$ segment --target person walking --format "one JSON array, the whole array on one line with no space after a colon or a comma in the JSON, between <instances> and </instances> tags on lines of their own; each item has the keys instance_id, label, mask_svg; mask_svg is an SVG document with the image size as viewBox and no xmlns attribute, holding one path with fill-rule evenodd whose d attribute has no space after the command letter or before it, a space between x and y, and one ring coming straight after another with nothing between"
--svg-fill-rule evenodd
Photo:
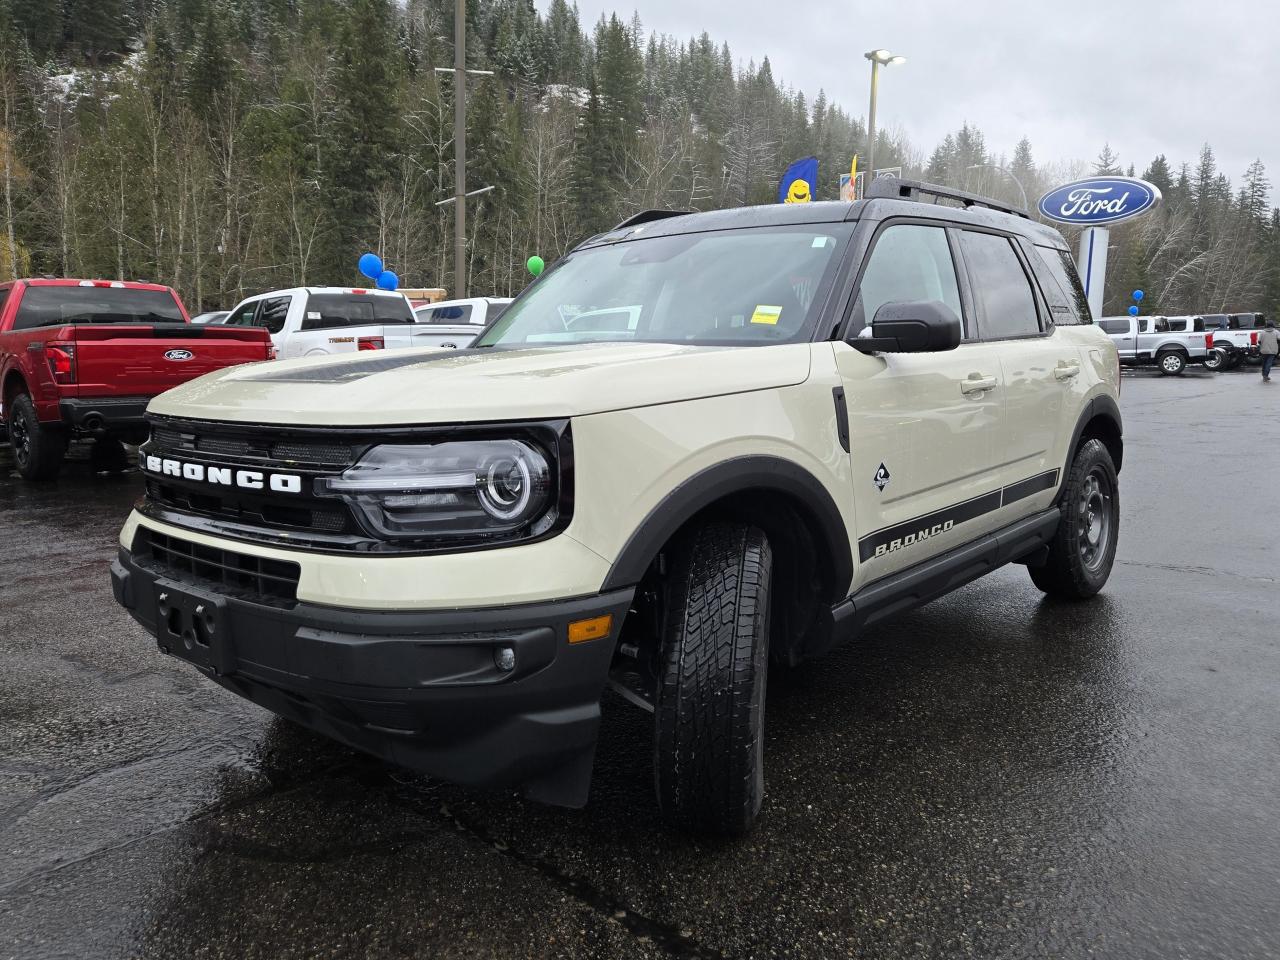
<instances>
[{"instance_id":1,"label":"person walking","mask_svg":"<svg viewBox=\"0 0 1280 960\"><path fill-rule=\"evenodd\" d=\"M1263 382L1270 382L1270 374L1280 351L1280 334L1272 320L1267 320L1265 327L1259 334L1258 345L1263 364L1262 369Z\"/></svg>"}]
</instances>

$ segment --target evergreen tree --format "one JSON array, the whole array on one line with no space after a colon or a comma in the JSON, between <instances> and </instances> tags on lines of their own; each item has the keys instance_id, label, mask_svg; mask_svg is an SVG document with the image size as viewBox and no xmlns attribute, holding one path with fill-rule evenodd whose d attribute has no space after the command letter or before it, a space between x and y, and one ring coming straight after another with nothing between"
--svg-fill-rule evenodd
<instances>
[{"instance_id":1,"label":"evergreen tree","mask_svg":"<svg viewBox=\"0 0 1280 960\"><path fill-rule=\"evenodd\" d=\"M1142 178L1156 186L1167 200L1170 199L1173 185L1172 174L1166 157L1162 154L1157 156L1143 172Z\"/></svg>"},{"instance_id":2,"label":"evergreen tree","mask_svg":"<svg viewBox=\"0 0 1280 960\"><path fill-rule=\"evenodd\" d=\"M124 15L124 3L120 0L66 0L67 23L71 40L88 60L95 64L123 53L130 34L130 27Z\"/></svg>"},{"instance_id":3,"label":"evergreen tree","mask_svg":"<svg viewBox=\"0 0 1280 960\"><path fill-rule=\"evenodd\" d=\"M374 200L377 190L389 181L393 167L392 159L399 143L394 22L389 0L353 0L342 28L334 87L333 115L326 133L325 192L338 231L328 266L339 275L351 272L344 264L353 261L358 248L370 246L375 239L373 227Z\"/></svg>"},{"instance_id":4,"label":"evergreen tree","mask_svg":"<svg viewBox=\"0 0 1280 960\"><path fill-rule=\"evenodd\" d=\"M1121 174L1121 169L1118 156L1107 142L1094 163L1094 173L1101 176L1113 176Z\"/></svg>"}]
</instances>

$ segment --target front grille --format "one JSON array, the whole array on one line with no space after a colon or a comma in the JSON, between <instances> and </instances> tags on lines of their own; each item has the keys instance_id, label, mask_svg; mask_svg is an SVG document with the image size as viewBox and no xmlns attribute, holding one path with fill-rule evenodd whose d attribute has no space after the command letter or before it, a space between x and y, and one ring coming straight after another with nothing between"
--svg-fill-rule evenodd
<instances>
[{"instance_id":1,"label":"front grille","mask_svg":"<svg viewBox=\"0 0 1280 960\"><path fill-rule=\"evenodd\" d=\"M278 493L268 489L258 490L177 476L146 474L147 501L164 512L155 514L168 522L243 535L256 530L264 540L287 538L289 543L300 546L308 533L320 538L347 538L360 535L360 528L343 501L314 496L315 478L334 475L354 463L367 444L322 436L310 436L287 428L155 418L145 454L214 466L295 474L303 479L299 493ZM186 522L185 517L200 518L199 522Z\"/></svg>"},{"instance_id":2,"label":"front grille","mask_svg":"<svg viewBox=\"0 0 1280 960\"><path fill-rule=\"evenodd\" d=\"M270 559L202 545L140 526L134 544L135 560L155 573L173 580L214 589L226 595L270 606L289 607L296 603L300 568L297 563Z\"/></svg>"},{"instance_id":3,"label":"front grille","mask_svg":"<svg viewBox=\"0 0 1280 960\"><path fill-rule=\"evenodd\" d=\"M176 453L199 453L241 458L265 459L292 463L296 462L345 467L354 462L360 449L350 444L290 439L279 440L262 436L250 428L230 428L220 425L206 428L190 432L169 427L154 427L150 437L157 447Z\"/></svg>"},{"instance_id":4,"label":"front grille","mask_svg":"<svg viewBox=\"0 0 1280 960\"><path fill-rule=\"evenodd\" d=\"M148 477L146 481L147 498L166 508L232 522L291 531L318 531L326 533L343 533L352 526L346 506L331 500L319 507L316 500L296 500L246 495L234 489L215 487L199 489Z\"/></svg>"}]
</instances>

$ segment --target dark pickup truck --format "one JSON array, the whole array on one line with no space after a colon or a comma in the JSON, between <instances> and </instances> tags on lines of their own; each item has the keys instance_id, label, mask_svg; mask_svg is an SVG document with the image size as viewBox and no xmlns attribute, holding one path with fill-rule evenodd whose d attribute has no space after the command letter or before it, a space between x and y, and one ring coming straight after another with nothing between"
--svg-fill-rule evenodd
<instances>
[{"instance_id":1,"label":"dark pickup truck","mask_svg":"<svg viewBox=\"0 0 1280 960\"><path fill-rule=\"evenodd\" d=\"M138 443L146 437L144 414L151 397L218 368L274 357L269 334L262 328L193 325L175 291L157 284L100 280L34 279L0 283L0 409L20 475L29 480L47 480L57 476L69 441L78 437L95 438L94 459L100 466L115 467L126 463L122 442Z\"/></svg>"}]
</instances>

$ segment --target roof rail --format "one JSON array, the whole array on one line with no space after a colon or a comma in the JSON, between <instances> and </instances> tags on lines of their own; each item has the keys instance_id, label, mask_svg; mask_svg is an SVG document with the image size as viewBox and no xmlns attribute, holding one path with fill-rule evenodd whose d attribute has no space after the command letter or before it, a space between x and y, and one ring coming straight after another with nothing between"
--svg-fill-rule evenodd
<instances>
[{"instance_id":1,"label":"roof rail","mask_svg":"<svg viewBox=\"0 0 1280 960\"><path fill-rule=\"evenodd\" d=\"M684 210L667 210L651 209L639 212L619 223L612 229L616 230L679 216L690 214L696 211Z\"/></svg>"},{"instance_id":2,"label":"roof rail","mask_svg":"<svg viewBox=\"0 0 1280 960\"><path fill-rule=\"evenodd\" d=\"M946 187L918 181L887 177L880 177L873 180L864 194L864 198L894 198L924 202L922 197L931 196L934 203L945 199L959 202L964 208L981 207L1031 220L1027 210L1004 204L986 197Z\"/></svg>"}]
</instances>

